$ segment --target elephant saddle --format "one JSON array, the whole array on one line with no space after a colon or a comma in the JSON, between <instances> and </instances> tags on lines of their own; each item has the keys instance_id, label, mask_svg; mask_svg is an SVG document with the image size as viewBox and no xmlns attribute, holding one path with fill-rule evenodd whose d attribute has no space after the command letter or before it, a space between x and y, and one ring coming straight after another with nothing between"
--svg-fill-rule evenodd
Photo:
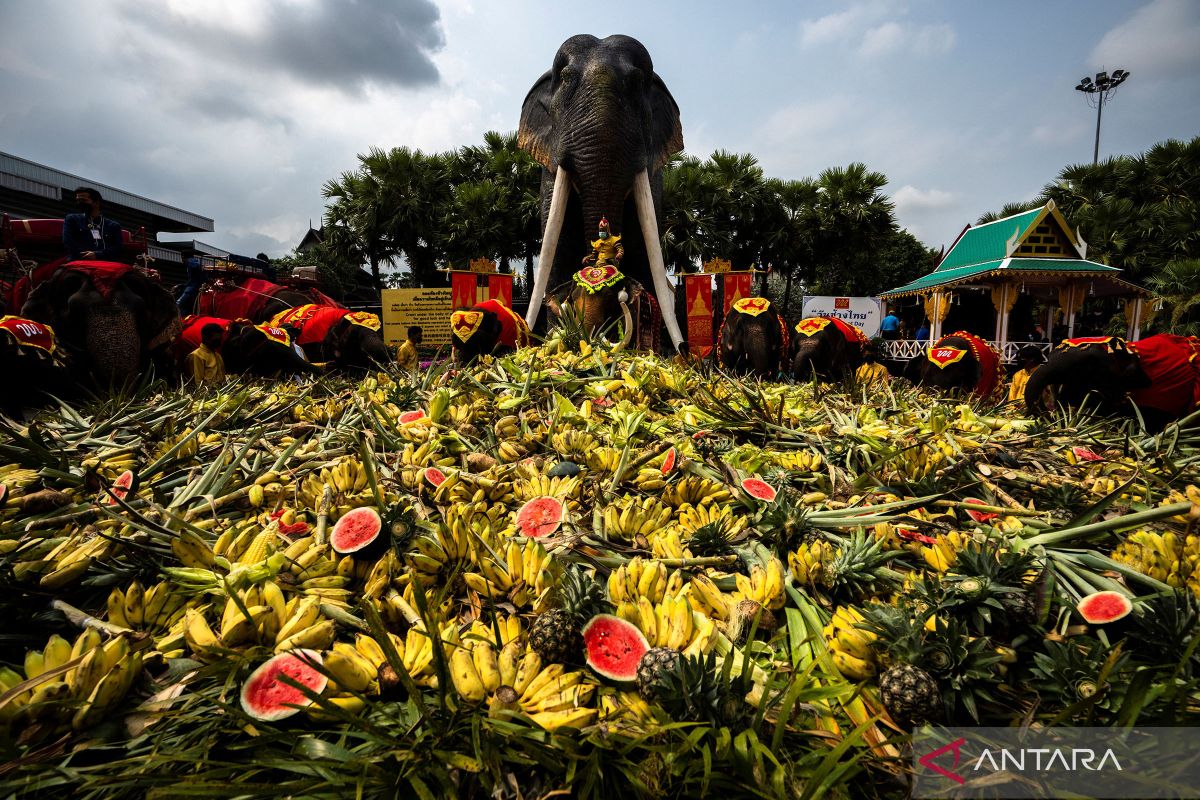
<instances>
[{"instance_id":1,"label":"elephant saddle","mask_svg":"<svg viewBox=\"0 0 1200 800\"><path fill-rule=\"evenodd\" d=\"M1181 416L1190 412L1200 401L1200 366L1197 362L1197 356L1200 351L1200 339L1167 334L1160 334L1127 344L1138 356L1143 369L1152 382L1152 386L1131 393L1130 398L1137 406L1160 410L1175 416Z\"/></svg>"},{"instance_id":2,"label":"elephant saddle","mask_svg":"<svg viewBox=\"0 0 1200 800\"><path fill-rule=\"evenodd\" d=\"M99 261L74 261L66 265L66 269L86 275L106 302L110 300L113 289L119 280L135 268L131 265L117 262Z\"/></svg>"},{"instance_id":3,"label":"elephant saddle","mask_svg":"<svg viewBox=\"0 0 1200 800\"><path fill-rule=\"evenodd\" d=\"M207 288L200 296L197 308L201 314L208 314L228 319L255 319L272 297L285 287L263 279L251 278L235 286L221 283Z\"/></svg>"},{"instance_id":4,"label":"elephant saddle","mask_svg":"<svg viewBox=\"0 0 1200 800\"><path fill-rule=\"evenodd\" d=\"M793 329L803 337L812 337L832 324L849 343L861 345L868 342L866 335L860 328L835 317L813 317L802 319Z\"/></svg>"},{"instance_id":5,"label":"elephant saddle","mask_svg":"<svg viewBox=\"0 0 1200 800\"><path fill-rule=\"evenodd\" d=\"M501 331L498 343L502 346L516 349L529 346L531 342L530 332L525 320L518 315L498 300L493 299L475 305L475 309L496 313L501 325Z\"/></svg>"},{"instance_id":6,"label":"elephant saddle","mask_svg":"<svg viewBox=\"0 0 1200 800\"><path fill-rule=\"evenodd\" d=\"M341 308L311 304L307 304L277 314L268 325L272 327L292 327L298 329L300 333L296 340L301 346L323 342L326 336L333 326L345 318L352 323L378 332L382 327L378 316L367 312L356 312Z\"/></svg>"},{"instance_id":7,"label":"elephant saddle","mask_svg":"<svg viewBox=\"0 0 1200 800\"><path fill-rule=\"evenodd\" d=\"M32 347L50 354L54 352L56 347L53 329L48 326L30 319L11 315L0 317L0 331L12 338L19 347Z\"/></svg>"},{"instance_id":8,"label":"elephant saddle","mask_svg":"<svg viewBox=\"0 0 1200 800\"><path fill-rule=\"evenodd\" d=\"M963 331L959 331L939 340L928 352L927 358L940 368L964 359L966 351L944 344L947 338L959 338L966 341L971 352L980 366L980 377L973 391L980 398L988 399L1002 387L1002 366L1000 354L986 341L976 335Z\"/></svg>"},{"instance_id":9,"label":"elephant saddle","mask_svg":"<svg viewBox=\"0 0 1200 800\"><path fill-rule=\"evenodd\" d=\"M228 334L230 320L217 317L198 315L188 315L182 319L182 329L175 343L174 352L177 360L181 360L201 345L202 341L201 333L204 327L210 324L218 325L223 331L223 340Z\"/></svg>"}]
</instances>

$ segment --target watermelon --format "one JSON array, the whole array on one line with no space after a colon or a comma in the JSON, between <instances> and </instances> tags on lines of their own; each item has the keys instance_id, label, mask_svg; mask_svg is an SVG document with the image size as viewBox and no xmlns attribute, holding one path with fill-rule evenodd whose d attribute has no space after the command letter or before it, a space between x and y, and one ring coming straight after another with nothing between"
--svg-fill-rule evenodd
<instances>
[{"instance_id":1,"label":"watermelon","mask_svg":"<svg viewBox=\"0 0 1200 800\"><path fill-rule=\"evenodd\" d=\"M549 496L540 496L527 501L517 513L516 524L521 534L531 538L541 538L554 533L563 522L565 514L565 506L560 500Z\"/></svg>"},{"instance_id":2,"label":"watermelon","mask_svg":"<svg viewBox=\"0 0 1200 800\"><path fill-rule=\"evenodd\" d=\"M118 499L124 501L131 490L133 490L136 482L136 475L130 470L126 470L115 479L111 487L111 493L106 502L109 505L117 505Z\"/></svg>"},{"instance_id":3,"label":"watermelon","mask_svg":"<svg viewBox=\"0 0 1200 800\"><path fill-rule=\"evenodd\" d=\"M600 614L591 618L582 631L587 655L586 659L588 666L601 676L617 682L631 682L636 680L638 667L641 658L651 647L637 626L615 615Z\"/></svg>"},{"instance_id":4,"label":"watermelon","mask_svg":"<svg viewBox=\"0 0 1200 800\"><path fill-rule=\"evenodd\" d=\"M1087 623L1094 625L1104 625L1116 622L1128 616L1133 610L1132 601L1122 593L1114 591L1100 591L1083 598L1077 605L1077 610Z\"/></svg>"},{"instance_id":5,"label":"watermelon","mask_svg":"<svg viewBox=\"0 0 1200 800\"><path fill-rule=\"evenodd\" d=\"M746 494L755 499L766 502L773 502L776 498L777 494L777 490L769 484L762 480L757 478L746 478L741 483L741 488Z\"/></svg>"},{"instance_id":6,"label":"watermelon","mask_svg":"<svg viewBox=\"0 0 1200 800\"><path fill-rule=\"evenodd\" d=\"M446 479L446 474L439 469L434 467L430 467L423 470L423 478L431 485L435 488L440 487Z\"/></svg>"},{"instance_id":7,"label":"watermelon","mask_svg":"<svg viewBox=\"0 0 1200 800\"><path fill-rule=\"evenodd\" d=\"M405 424L415 422L424 418L425 414L424 410L418 409L401 413L398 420L401 424Z\"/></svg>"},{"instance_id":8,"label":"watermelon","mask_svg":"<svg viewBox=\"0 0 1200 800\"><path fill-rule=\"evenodd\" d=\"M285 719L297 713L300 707L310 705L312 701L301 690L282 681L280 677L285 675L319 695L325 689L329 680L312 665L322 663L321 654L310 650L293 650L273 657L258 667L243 684L240 697L243 710L254 719L265 722L272 722Z\"/></svg>"},{"instance_id":9,"label":"watermelon","mask_svg":"<svg viewBox=\"0 0 1200 800\"><path fill-rule=\"evenodd\" d=\"M342 515L335 524L329 539L330 546L337 554L362 556L375 551L385 540L381 517L375 509L368 507L359 507L351 510Z\"/></svg>"},{"instance_id":10,"label":"watermelon","mask_svg":"<svg viewBox=\"0 0 1200 800\"><path fill-rule=\"evenodd\" d=\"M1097 454L1089 448L1080 446L1075 446L1072 450L1077 462L1088 461L1104 461L1103 457Z\"/></svg>"},{"instance_id":11,"label":"watermelon","mask_svg":"<svg viewBox=\"0 0 1200 800\"><path fill-rule=\"evenodd\" d=\"M968 516L977 523L987 523L1000 517L1000 514L991 512L975 511L969 509L965 509ZM968 497L964 499L964 503L975 505L991 505L980 499Z\"/></svg>"},{"instance_id":12,"label":"watermelon","mask_svg":"<svg viewBox=\"0 0 1200 800\"><path fill-rule=\"evenodd\" d=\"M0 483L0 504L3 503L7 495L8 490L6 484Z\"/></svg>"},{"instance_id":13,"label":"watermelon","mask_svg":"<svg viewBox=\"0 0 1200 800\"><path fill-rule=\"evenodd\" d=\"M671 447L667 452L666 458L660 472L665 476L671 473L674 469L678 459L678 455L675 447Z\"/></svg>"}]
</instances>

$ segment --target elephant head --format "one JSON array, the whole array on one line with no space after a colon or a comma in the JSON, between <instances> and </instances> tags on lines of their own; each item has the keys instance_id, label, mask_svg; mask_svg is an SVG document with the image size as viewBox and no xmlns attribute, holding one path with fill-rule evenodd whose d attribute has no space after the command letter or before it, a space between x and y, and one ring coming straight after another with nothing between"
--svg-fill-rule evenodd
<instances>
[{"instance_id":1,"label":"elephant head","mask_svg":"<svg viewBox=\"0 0 1200 800\"><path fill-rule=\"evenodd\" d=\"M529 330L523 319L497 300L488 300L469 309L456 311L451 314L451 341L456 361L460 363L468 363L481 355L500 355L531 344Z\"/></svg>"},{"instance_id":2,"label":"elephant head","mask_svg":"<svg viewBox=\"0 0 1200 800\"><path fill-rule=\"evenodd\" d=\"M772 303L764 298L754 297L740 300L732 306L721 330L719 348L721 362L725 368L741 373L749 372L763 379L775 379L788 348L786 328Z\"/></svg>"},{"instance_id":3,"label":"elephant head","mask_svg":"<svg viewBox=\"0 0 1200 800\"><path fill-rule=\"evenodd\" d=\"M670 337L677 350L685 347L674 309L674 294L665 272L658 220L661 216L662 167L683 145L678 107L658 74L644 45L629 36L613 35L602 40L590 35L575 35L564 42L555 56L552 68L538 79L523 102L518 143L543 165L542 191L543 246L526 319L531 328L535 323L553 276L555 286L578 268L579 260L588 250L588 242L606 217L611 235L622 235L625 254L620 267L631 279L653 287Z\"/></svg>"},{"instance_id":4,"label":"elephant head","mask_svg":"<svg viewBox=\"0 0 1200 800\"><path fill-rule=\"evenodd\" d=\"M940 338L927 352L912 358L904 374L919 383L949 392L971 392L981 397L990 397L1000 388L1000 356L986 341L970 333L960 331Z\"/></svg>"},{"instance_id":5,"label":"elephant head","mask_svg":"<svg viewBox=\"0 0 1200 800\"><path fill-rule=\"evenodd\" d=\"M574 274L570 284L563 286L547 297L546 303L555 317L562 318L564 306L569 307L575 316L593 336L601 334L616 320L621 320L623 335L617 349L622 350L634 340L637 329L631 307L646 310L645 316L639 313L639 320L646 317L646 327L656 329L661 322L651 309L650 297L643 286L611 267L587 267ZM637 345L651 342L653 330L645 330Z\"/></svg>"},{"instance_id":6,"label":"elephant head","mask_svg":"<svg viewBox=\"0 0 1200 800\"><path fill-rule=\"evenodd\" d=\"M135 268L124 264L94 261L70 263L33 289L23 307L23 315L52 326L80 373L89 373L103 385L124 383L137 377L151 362L164 369L171 369L170 346L181 328L178 310L173 297L166 289Z\"/></svg>"},{"instance_id":7,"label":"elephant head","mask_svg":"<svg viewBox=\"0 0 1200 800\"><path fill-rule=\"evenodd\" d=\"M23 317L5 316L0 319L0 372L5 378L0 384L0 411L17 419L23 410L41 403L47 394L62 398L69 396L73 387L65 366L61 348L57 344L53 330L47 325Z\"/></svg>"},{"instance_id":8,"label":"elephant head","mask_svg":"<svg viewBox=\"0 0 1200 800\"><path fill-rule=\"evenodd\" d=\"M220 351L227 371L236 374L244 373L260 377L273 377L283 374L320 374L321 370L302 358L293 348L289 334L284 330L265 325L256 325L246 320L227 321L225 336ZM189 334L192 329L201 329L208 318L199 318L198 322L187 325L181 339L191 341Z\"/></svg>"},{"instance_id":9,"label":"elephant head","mask_svg":"<svg viewBox=\"0 0 1200 800\"><path fill-rule=\"evenodd\" d=\"M1093 340L1069 340L1051 353L1046 362L1033 372L1026 386L1024 399L1031 413L1045 412L1044 395L1047 389L1054 389L1058 403L1067 406L1078 406L1089 393L1096 393L1100 398L1102 407L1112 410L1124 405L1125 393L1150 387L1153 379L1146 372L1138 355L1121 339L1105 337Z\"/></svg>"},{"instance_id":10,"label":"elephant head","mask_svg":"<svg viewBox=\"0 0 1200 800\"><path fill-rule=\"evenodd\" d=\"M807 380L815 373L819 378L828 379L841 375L853 374L863 361L863 350L866 340L861 330L840 320L829 317L804 318L796 325L792 334L791 361L792 375L799 380Z\"/></svg>"},{"instance_id":11,"label":"elephant head","mask_svg":"<svg viewBox=\"0 0 1200 800\"><path fill-rule=\"evenodd\" d=\"M384 341L380 330L354 323L346 317L331 328L325 339L324 346L330 360L340 367L356 371L365 371L383 369L393 361L392 354Z\"/></svg>"}]
</instances>

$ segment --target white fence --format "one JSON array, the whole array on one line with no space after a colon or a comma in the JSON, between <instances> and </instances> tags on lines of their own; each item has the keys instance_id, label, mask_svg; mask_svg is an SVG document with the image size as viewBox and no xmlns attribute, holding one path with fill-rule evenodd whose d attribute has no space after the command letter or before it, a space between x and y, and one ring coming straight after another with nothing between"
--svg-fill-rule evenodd
<instances>
[{"instance_id":1,"label":"white fence","mask_svg":"<svg viewBox=\"0 0 1200 800\"><path fill-rule=\"evenodd\" d=\"M916 356L924 354L930 345L929 341L907 340L883 340L879 342L886 358L897 360L909 360ZM1031 345L1040 349L1047 356L1054 345L1050 343L1036 343L1015 341L1004 343L1002 355L1004 364L1017 363L1019 350ZM995 341L988 341L992 346L997 347Z\"/></svg>"}]
</instances>

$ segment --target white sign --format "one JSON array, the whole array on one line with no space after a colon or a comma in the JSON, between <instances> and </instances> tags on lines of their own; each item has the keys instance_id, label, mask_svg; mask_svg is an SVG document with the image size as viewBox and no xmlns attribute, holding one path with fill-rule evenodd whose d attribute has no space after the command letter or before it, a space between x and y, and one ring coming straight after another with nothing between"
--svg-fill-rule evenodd
<instances>
[{"instance_id":1,"label":"white sign","mask_svg":"<svg viewBox=\"0 0 1200 800\"><path fill-rule=\"evenodd\" d=\"M859 327L869 339L878 335L882 318L879 299L871 297L807 296L803 301L803 317L829 316L837 318Z\"/></svg>"}]
</instances>

